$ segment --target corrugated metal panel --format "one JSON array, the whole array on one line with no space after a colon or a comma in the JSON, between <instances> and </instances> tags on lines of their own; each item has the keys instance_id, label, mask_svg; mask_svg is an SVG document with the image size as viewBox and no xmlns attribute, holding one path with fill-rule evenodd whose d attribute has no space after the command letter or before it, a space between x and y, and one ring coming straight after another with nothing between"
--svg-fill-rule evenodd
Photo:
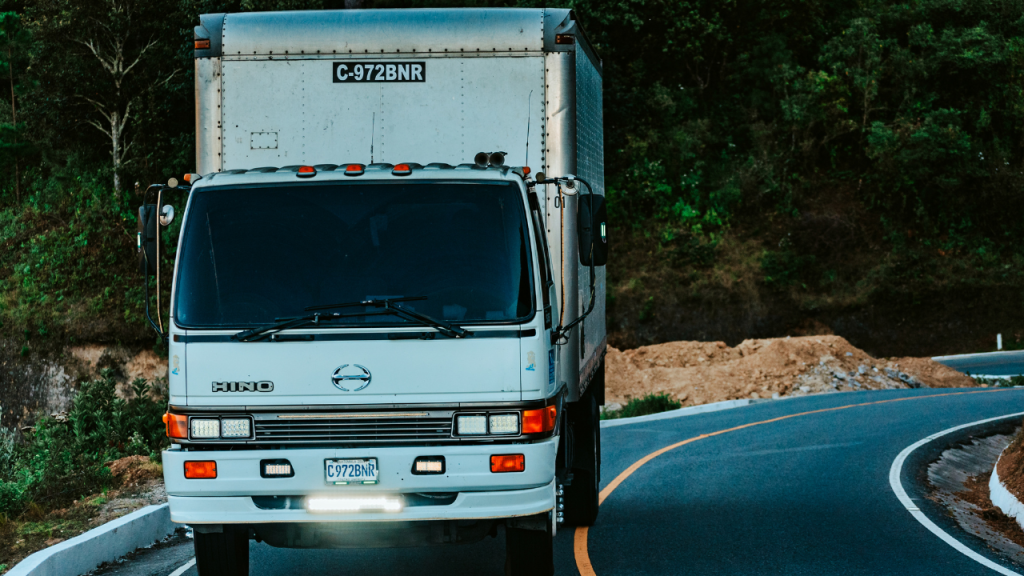
<instances>
[{"instance_id":1,"label":"corrugated metal panel","mask_svg":"<svg viewBox=\"0 0 1024 576\"><path fill-rule=\"evenodd\" d=\"M539 51L543 49L544 9L406 9L402 10L347 10L238 13L226 15L223 31L223 53L225 57L258 55L347 54L428 52Z\"/></svg>"},{"instance_id":2,"label":"corrugated metal panel","mask_svg":"<svg viewBox=\"0 0 1024 576\"><path fill-rule=\"evenodd\" d=\"M577 128L576 133L577 175L591 183L594 194L605 195L604 165L602 77L589 58L576 54L576 106ZM593 312L584 322L582 338L579 350L581 369L586 370L589 359L601 351L597 348L604 342L606 328L605 323L606 267L596 267L596 302ZM581 314L589 305L589 291L590 273L588 267L578 266L579 307ZM585 196L581 193L578 201L585 202Z\"/></svg>"}]
</instances>

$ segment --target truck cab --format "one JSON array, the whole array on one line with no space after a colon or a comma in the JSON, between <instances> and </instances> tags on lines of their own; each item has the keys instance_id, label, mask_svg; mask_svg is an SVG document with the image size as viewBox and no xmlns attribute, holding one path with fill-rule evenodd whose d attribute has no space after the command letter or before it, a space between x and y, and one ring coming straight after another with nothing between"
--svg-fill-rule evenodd
<instances>
[{"instance_id":1,"label":"truck cab","mask_svg":"<svg viewBox=\"0 0 1024 576\"><path fill-rule=\"evenodd\" d=\"M140 211L139 258L148 292L159 258L159 228L170 220L160 198L188 194L174 264L165 338L170 362L167 433L173 445L162 456L172 520L193 527L200 574L248 574L249 540L289 548L372 547L467 543L504 533L511 574L552 574L552 539L560 524L591 524L596 518L600 472L598 406L603 402L605 217L602 170L577 161L580 131L577 60L583 37L570 11L532 10L352 11L205 15L196 32L198 169L186 185L154 186ZM498 96L522 92L523 69L543 72L521 114L463 128L460 143L431 139L449 127L450 97L435 101L455 79L452 71L487 70L491 84L460 96L462 109L490 109ZM519 23L536 19L537 32L514 57L442 56L445 40L431 23L468 33L522 34ZM379 34L397 26L418 37L419 54L387 44ZM316 97L318 90L349 101L359 122ZM275 29L302 45L253 47L255 37L280 38ZM558 30L573 38L572 51L545 51ZM341 149L361 149L371 160L331 163ZM526 162L531 137L541 165L550 175L534 174ZM324 127L372 122L367 134ZM459 157L467 141L482 147L471 161ZM570 79L550 75L552 52ZM525 128L516 142L499 130L505 125ZM385 139L401 128L411 140L395 145ZM274 99L291 102L301 113L266 105ZM298 160L289 166L262 165L273 157ZM347 85L356 68L372 77ZM523 152L491 152L517 144ZM535 118L540 137L526 128ZM353 55L335 56L342 45ZM552 110L551 98L566 105Z\"/></svg>"}]
</instances>

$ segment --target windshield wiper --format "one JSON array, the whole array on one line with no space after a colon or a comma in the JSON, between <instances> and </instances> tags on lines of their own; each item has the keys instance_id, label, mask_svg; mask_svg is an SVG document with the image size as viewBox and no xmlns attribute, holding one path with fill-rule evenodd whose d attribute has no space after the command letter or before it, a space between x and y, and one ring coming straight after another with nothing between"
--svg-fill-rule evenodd
<instances>
[{"instance_id":1,"label":"windshield wiper","mask_svg":"<svg viewBox=\"0 0 1024 576\"><path fill-rule=\"evenodd\" d=\"M279 319L275 323L239 332L233 335L232 339L242 342L255 341L261 340L278 332L285 330L313 325L318 325L322 322L348 318L382 315L391 315L395 313L388 311L382 312L368 312L344 314L339 313L327 314L318 313L300 317Z\"/></svg>"},{"instance_id":2,"label":"windshield wiper","mask_svg":"<svg viewBox=\"0 0 1024 576\"><path fill-rule=\"evenodd\" d=\"M375 314L394 314L404 318L416 321L424 325L434 328L443 335L453 338L464 338L470 335L468 331L457 325L443 322L421 313L395 305L399 302L426 300L425 296L414 297L393 298L381 299L370 299L362 301L337 304L311 306L304 309L307 311L322 310L362 306L368 307L383 308L382 312Z\"/></svg>"}]
</instances>

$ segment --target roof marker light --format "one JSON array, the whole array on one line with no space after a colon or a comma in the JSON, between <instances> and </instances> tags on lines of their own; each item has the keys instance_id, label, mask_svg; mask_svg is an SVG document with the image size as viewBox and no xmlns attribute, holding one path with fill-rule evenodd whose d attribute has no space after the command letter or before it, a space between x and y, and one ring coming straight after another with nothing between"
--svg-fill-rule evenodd
<instances>
[{"instance_id":1,"label":"roof marker light","mask_svg":"<svg viewBox=\"0 0 1024 576\"><path fill-rule=\"evenodd\" d=\"M345 168L344 174L348 176L358 176L364 174L365 170L365 166L361 164L348 164Z\"/></svg>"},{"instance_id":2,"label":"roof marker light","mask_svg":"<svg viewBox=\"0 0 1024 576\"><path fill-rule=\"evenodd\" d=\"M316 175L316 169L312 166L300 166L297 171L297 176L301 178L305 178L312 177Z\"/></svg>"},{"instance_id":3,"label":"roof marker light","mask_svg":"<svg viewBox=\"0 0 1024 576\"><path fill-rule=\"evenodd\" d=\"M392 174L396 176L406 176L412 173L411 167L407 164L398 164L393 167Z\"/></svg>"}]
</instances>

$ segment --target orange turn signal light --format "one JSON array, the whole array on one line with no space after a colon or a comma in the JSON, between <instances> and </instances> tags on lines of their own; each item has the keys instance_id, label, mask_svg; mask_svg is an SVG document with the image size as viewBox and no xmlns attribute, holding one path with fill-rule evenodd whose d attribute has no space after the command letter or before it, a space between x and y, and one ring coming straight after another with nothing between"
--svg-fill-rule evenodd
<instances>
[{"instance_id":1,"label":"orange turn signal light","mask_svg":"<svg viewBox=\"0 0 1024 576\"><path fill-rule=\"evenodd\" d=\"M492 455L490 461L491 473L520 472L525 471L525 456L522 454L509 454L507 455Z\"/></svg>"},{"instance_id":2,"label":"orange turn signal light","mask_svg":"<svg viewBox=\"0 0 1024 576\"><path fill-rule=\"evenodd\" d=\"M185 477L189 479L215 479L217 475L216 461L187 461L184 463L185 473Z\"/></svg>"},{"instance_id":3,"label":"orange turn signal light","mask_svg":"<svg viewBox=\"0 0 1024 576\"><path fill-rule=\"evenodd\" d=\"M185 415L165 413L163 420L166 426L166 434L168 438L188 439L188 417Z\"/></svg>"},{"instance_id":4,"label":"orange turn signal light","mask_svg":"<svg viewBox=\"0 0 1024 576\"><path fill-rule=\"evenodd\" d=\"M211 44L209 39L196 39L194 42L194 46L196 50L206 49L210 49Z\"/></svg>"},{"instance_id":5,"label":"orange turn signal light","mask_svg":"<svg viewBox=\"0 0 1024 576\"><path fill-rule=\"evenodd\" d=\"M530 175L532 171L530 167L528 166L524 166L523 165L522 170L524 176L528 176Z\"/></svg>"},{"instance_id":6,"label":"orange turn signal light","mask_svg":"<svg viewBox=\"0 0 1024 576\"><path fill-rule=\"evenodd\" d=\"M555 426L557 417L557 408L554 404L541 409L523 411L523 417L522 434L532 434L549 432L553 430Z\"/></svg>"}]
</instances>

